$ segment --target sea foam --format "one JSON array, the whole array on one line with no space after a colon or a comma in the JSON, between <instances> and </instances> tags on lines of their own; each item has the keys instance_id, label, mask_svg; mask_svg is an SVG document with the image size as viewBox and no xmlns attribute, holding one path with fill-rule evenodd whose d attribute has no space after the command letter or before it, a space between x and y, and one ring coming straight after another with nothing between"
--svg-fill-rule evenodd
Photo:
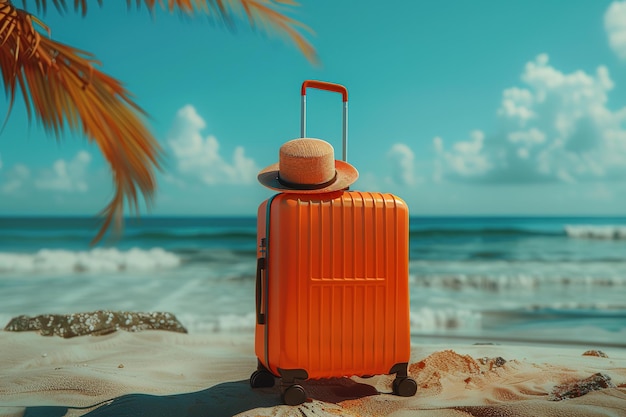
<instances>
[{"instance_id":1,"label":"sea foam","mask_svg":"<svg viewBox=\"0 0 626 417\"><path fill-rule=\"evenodd\" d=\"M463 309L440 309L423 307L418 310L410 313L411 330L415 332L436 331L441 331L457 329L470 330L480 329L482 320L481 313Z\"/></svg>"},{"instance_id":2,"label":"sea foam","mask_svg":"<svg viewBox=\"0 0 626 417\"><path fill-rule=\"evenodd\" d=\"M23 273L28 272L111 272L129 270L150 270L160 268L171 268L180 265L180 258L175 254L160 248L154 248L146 250L135 248L125 251L114 248L97 248L87 251L78 251L43 249L31 254L15 253L0 253L0 273L13 272Z\"/></svg>"},{"instance_id":3,"label":"sea foam","mask_svg":"<svg viewBox=\"0 0 626 417\"><path fill-rule=\"evenodd\" d=\"M602 226L594 225L567 225L564 227L566 233L569 237L576 238L606 239L626 239L626 226L620 225L606 225Z\"/></svg>"},{"instance_id":4,"label":"sea foam","mask_svg":"<svg viewBox=\"0 0 626 417\"><path fill-rule=\"evenodd\" d=\"M459 329L467 330L481 329L482 317L481 313L464 309L457 309L451 308L447 309L423 307L415 311L410 312L411 331L416 332L434 332ZM190 333L203 333L254 332L256 321L256 313L251 312L242 314L220 314L213 316L202 316L180 313L176 315L186 327Z\"/></svg>"}]
</instances>

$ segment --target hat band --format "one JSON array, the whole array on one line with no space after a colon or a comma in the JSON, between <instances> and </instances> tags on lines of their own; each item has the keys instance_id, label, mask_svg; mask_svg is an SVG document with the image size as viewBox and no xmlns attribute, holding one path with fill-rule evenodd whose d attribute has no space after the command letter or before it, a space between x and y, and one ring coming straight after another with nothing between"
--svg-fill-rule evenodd
<instances>
[{"instance_id":1,"label":"hat band","mask_svg":"<svg viewBox=\"0 0 626 417\"><path fill-rule=\"evenodd\" d=\"M304 184L291 182L286 180L282 179L279 172L277 179L282 185L291 189L304 190L312 190L321 189L326 187L334 183L337 179L337 171L335 171L335 174L331 180L322 183L314 184Z\"/></svg>"}]
</instances>

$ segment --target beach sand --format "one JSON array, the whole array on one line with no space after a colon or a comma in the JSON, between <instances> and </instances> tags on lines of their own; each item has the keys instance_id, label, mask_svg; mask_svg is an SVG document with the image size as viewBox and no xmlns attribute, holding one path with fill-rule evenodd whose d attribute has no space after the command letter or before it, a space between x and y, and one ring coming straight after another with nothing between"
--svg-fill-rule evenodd
<instances>
[{"instance_id":1,"label":"beach sand","mask_svg":"<svg viewBox=\"0 0 626 417\"><path fill-rule=\"evenodd\" d=\"M413 346L410 373L418 383L418 392L414 397L404 398L391 395L392 376L376 376L366 379L354 377L304 382L310 400L297 407L281 405L278 387L250 389L249 377L256 366L252 334L187 334L151 330L135 333L120 331L100 336L83 336L66 339L55 336L42 336L35 332L16 332L0 331L0 416L56 417L69 416L249 416L417 416L451 417L470 416L626 416L626 349L601 349L608 357L583 355L590 347L558 346L534 346L499 344L417 344ZM584 385L579 382L592 377Z\"/></svg>"}]
</instances>

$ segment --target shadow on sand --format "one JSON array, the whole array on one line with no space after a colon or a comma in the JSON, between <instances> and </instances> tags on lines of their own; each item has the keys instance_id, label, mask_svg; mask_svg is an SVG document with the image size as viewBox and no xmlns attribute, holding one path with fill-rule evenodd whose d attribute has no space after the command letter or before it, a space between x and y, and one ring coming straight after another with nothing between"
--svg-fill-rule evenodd
<instances>
[{"instance_id":1,"label":"shadow on sand","mask_svg":"<svg viewBox=\"0 0 626 417\"><path fill-rule=\"evenodd\" d=\"M86 412L85 417L205 417L231 417L239 413L256 408L272 407L281 405L280 392L277 387L252 389L247 379L240 381L223 383L198 392L162 396L143 394L132 394L124 395L102 403L95 408L91 407L82 408L91 411ZM326 402L332 403L379 394L373 386L356 382L347 378L336 378L332 379L304 381L303 385L310 397ZM81 408L60 406L27 407L23 417L61 417L66 415L69 410L77 410Z\"/></svg>"}]
</instances>

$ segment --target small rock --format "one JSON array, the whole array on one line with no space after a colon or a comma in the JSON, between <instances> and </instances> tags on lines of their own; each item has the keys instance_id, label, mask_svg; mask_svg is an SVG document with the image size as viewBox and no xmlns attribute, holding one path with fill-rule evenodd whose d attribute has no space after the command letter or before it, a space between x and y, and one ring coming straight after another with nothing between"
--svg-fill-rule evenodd
<instances>
[{"instance_id":1,"label":"small rock","mask_svg":"<svg viewBox=\"0 0 626 417\"><path fill-rule=\"evenodd\" d=\"M559 385L555 386L550 395L548 400L555 401L560 401L566 399L576 398L584 395L592 391L595 391L607 388L615 388L615 385L611 381L611 379L607 374L597 373L585 379L571 383Z\"/></svg>"},{"instance_id":2,"label":"small rock","mask_svg":"<svg viewBox=\"0 0 626 417\"><path fill-rule=\"evenodd\" d=\"M125 367L124 366L123 364L119 364L118 367L119 368L121 369Z\"/></svg>"},{"instance_id":3,"label":"small rock","mask_svg":"<svg viewBox=\"0 0 626 417\"><path fill-rule=\"evenodd\" d=\"M599 357L608 358L608 355L602 351L598 350L588 350L582 354L584 355L582 356L594 356Z\"/></svg>"},{"instance_id":4,"label":"small rock","mask_svg":"<svg viewBox=\"0 0 626 417\"><path fill-rule=\"evenodd\" d=\"M484 358L479 358L478 361L481 365L485 366L490 371L494 369L502 366L507 363L507 360L501 357L490 358L488 357L482 357Z\"/></svg>"}]
</instances>

